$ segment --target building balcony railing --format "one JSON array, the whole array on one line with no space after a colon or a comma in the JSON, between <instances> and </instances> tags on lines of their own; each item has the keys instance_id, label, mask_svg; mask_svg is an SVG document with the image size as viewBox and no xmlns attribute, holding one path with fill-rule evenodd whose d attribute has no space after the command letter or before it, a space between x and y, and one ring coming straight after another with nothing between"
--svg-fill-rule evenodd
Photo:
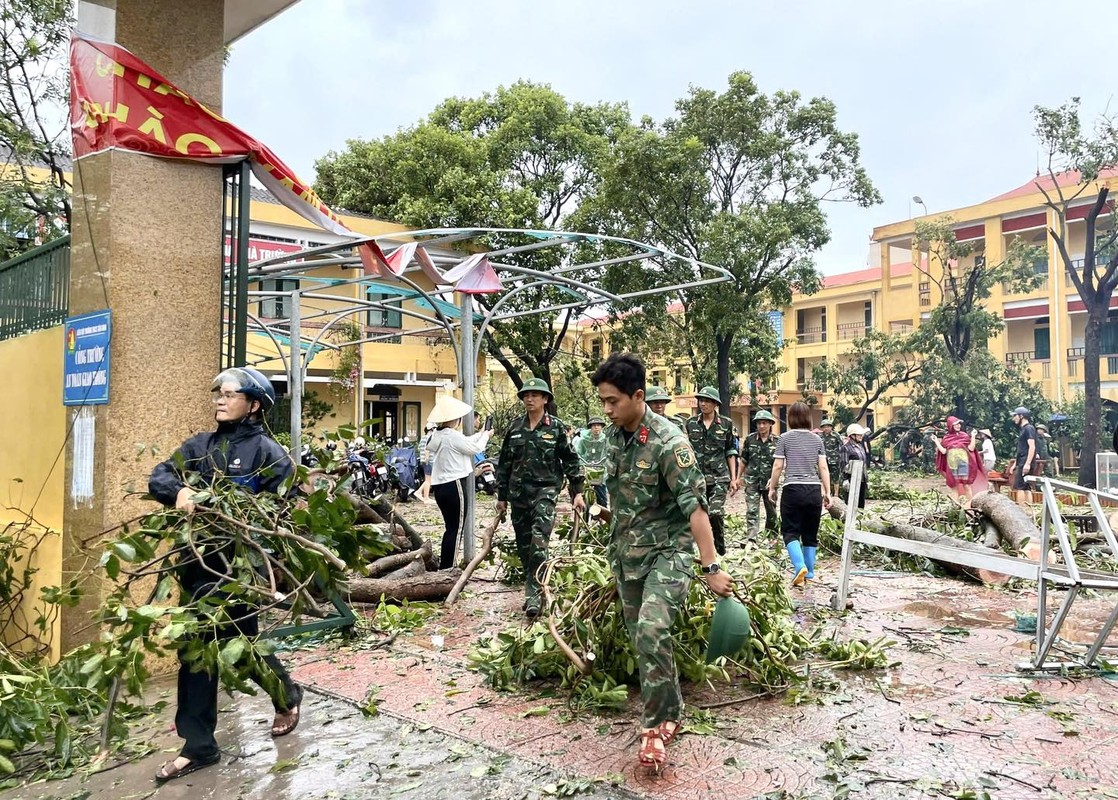
<instances>
[{"instance_id":1,"label":"building balcony railing","mask_svg":"<svg viewBox=\"0 0 1118 800\"><path fill-rule=\"evenodd\" d=\"M820 393L828 391L825 383L809 379L807 380L801 380L797 382L797 388L802 392L816 392Z\"/></svg>"},{"instance_id":2,"label":"building balcony railing","mask_svg":"<svg viewBox=\"0 0 1118 800\"><path fill-rule=\"evenodd\" d=\"M1080 363L1085 359L1085 347L1067 348L1068 369L1067 373L1069 377L1079 377L1081 368ZM1118 354L1102 354L1100 361L1100 373L1109 376L1118 375Z\"/></svg>"},{"instance_id":3,"label":"building balcony railing","mask_svg":"<svg viewBox=\"0 0 1118 800\"><path fill-rule=\"evenodd\" d=\"M1039 362L1040 377L1046 379L1051 377L1051 362L1049 357L1045 356L1038 358L1035 351L1018 351L1005 354L1005 362L1008 364L1024 364L1028 365L1028 369L1033 370L1032 362Z\"/></svg>"},{"instance_id":4,"label":"building balcony railing","mask_svg":"<svg viewBox=\"0 0 1118 800\"><path fill-rule=\"evenodd\" d=\"M914 329L913 323L903 322L890 322L889 333L895 335L909 335Z\"/></svg>"},{"instance_id":5,"label":"building balcony railing","mask_svg":"<svg viewBox=\"0 0 1118 800\"><path fill-rule=\"evenodd\" d=\"M839 340L848 340L860 338L865 336L870 328L863 322L857 322L855 323L842 323L837 325L837 334Z\"/></svg>"},{"instance_id":6,"label":"building balcony railing","mask_svg":"<svg viewBox=\"0 0 1118 800\"><path fill-rule=\"evenodd\" d=\"M1035 351L1019 351L1015 352L1010 352L1006 354L1005 359L1006 363L1015 363L1026 362L1034 360L1036 357Z\"/></svg>"},{"instance_id":7,"label":"building balcony railing","mask_svg":"<svg viewBox=\"0 0 1118 800\"><path fill-rule=\"evenodd\" d=\"M808 344L826 342L826 331L821 327L810 327L801 329L796 332L796 337L799 344Z\"/></svg>"}]
</instances>

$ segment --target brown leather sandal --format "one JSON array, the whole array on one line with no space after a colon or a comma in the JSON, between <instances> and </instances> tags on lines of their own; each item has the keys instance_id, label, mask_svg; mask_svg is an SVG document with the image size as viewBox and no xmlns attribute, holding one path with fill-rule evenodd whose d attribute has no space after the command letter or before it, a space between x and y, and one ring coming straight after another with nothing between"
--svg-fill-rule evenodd
<instances>
[{"instance_id":1,"label":"brown leather sandal","mask_svg":"<svg viewBox=\"0 0 1118 800\"><path fill-rule=\"evenodd\" d=\"M163 764L154 777L155 781L160 784L183 777L199 770L217 763L220 759L219 755L218 757L210 761L191 761L184 767L177 767L174 759Z\"/></svg>"},{"instance_id":2,"label":"brown leather sandal","mask_svg":"<svg viewBox=\"0 0 1118 800\"><path fill-rule=\"evenodd\" d=\"M645 730L641 731L641 745L638 755L638 761L641 766L650 767L658 772L666 760L666 748L660 728Z\"/></svg>"},{"instance_id":3,"label":"brown leather sandal","mask_svg":"<svg viewBox=\"0 0 1118 800\"><path fill-rule=\"evenodd\" d=\"M682 731L682 724L674 720L666 720L660 724L659 729L660 736L666 748ZM669 730L668 726L672 726Z\"/></svg>"},{"instance_id":4,"label":"brown leather sandal","mask_svg":"<svg viewBox=\"0 0 1118 800\"><path fill-rule=\"evenodd\" d=\"M280 737L289 734L295 730L299 722L300 716L300 705L295 705L294 707L285 712L277 712L275 716L271 730L271 737Z\"/></svg>"}]
</instances>

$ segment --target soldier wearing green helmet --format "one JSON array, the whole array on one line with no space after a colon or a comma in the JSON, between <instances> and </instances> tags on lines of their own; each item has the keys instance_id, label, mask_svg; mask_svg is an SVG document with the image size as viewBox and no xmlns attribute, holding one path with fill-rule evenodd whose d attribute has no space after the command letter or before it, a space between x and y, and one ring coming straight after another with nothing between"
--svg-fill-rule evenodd
<instances>
[{"instance_id":1,"label":"soldier wearing green helmet","mask_svg":"<svg viewBox=\"0 0 1118 800\"><path fill-rule=\"evenodd\" d=\"M588 483L593 487L597 504L604 507L608 507L608 496L604 479L604 468L607 445L607 440L604 434L605 422L601 417L593 417L586 423L590 433L580 435L575 444L575 450L578 455Z\"/></svg>"},{"instance_id":2,"label":"soldier wearing green helmet","mask_svg":"<svg viewBox=\"0 0 1118 800\"><path fill-rule=\"evenodd\" d=\"M833 430L833 418L824 418L820 425L821 431L820 435L823 441L826 461L831 480L831 496L838 496L838 486L841 474L840 469L840 455L843 443L840 435Z\"/></svg>"},{"instance_id":3,"label":"soldier wearing green helmet","mask_svg":"<svg viewBox=\"0 0 1118 800\"><path fill-rule=\"evenodd\" d=\"M681 431L685 430L686 423L686 419L682 419L678 416L669 417L666 413L666 407L671 400L671 396L662 388L658 386L649 387L645 397L646 404L651 408L653 412L668 419L679 427Z\"/></svg>"},{"instance_id":4,"label":"soldier wearing green helmet","mask_svg":"<svg viewBox=\"0 0 1118 800\"><path fill-rule=\"evenodd\" d=\"M745 438L742 448L742 458L745 463L744 489L746 494L747 516L747 528L750 536L756 536L760 531L760 506L764 504L765 514L765 527L767 532L774 533L778 532L776 507L769 495L767 486L772 473L777 438L773 433L773 427L776 421L772 414L765 409L754 413L753 420L756 430Z\"/></svg>"},{"instance_id":5,"label":"soldier wearing green helmet","mask_svg":"<svg viewBox=\"0 0 1118 800\"><path fill-rule=\"evenodd\" d=\"M700 413L688 420L684 430L695 452L698 465L705 478L711 525L717 554L725 554L723 509L728 492L732 494L739 487L737 471L737 459L738 451L734 444L734 432L731 420L719 413L721 403L717 388L705 385L697 394Z\"/></svg>"},{"instance_id":6,"label":"soldier wearing green helmet","mask_svg":"<svg viewBox=\"0 0 1118 800\"><path fill-rule=\"evenodd\" d=\"M583 479L578 456L569 441L564 422L546 411L553 395L547 382L533 376L524 383L518 393L527 413L512 422L504 439L496 472L498 502L495 510L500 517L511 506L511 516L518 552L525 569L525 611L531 619L542 611L538 571L547 558L550 538L554 523L556 501L565 477L576 511L580 512L586 508L581 492Z\"/></svg>"}]
</instances>

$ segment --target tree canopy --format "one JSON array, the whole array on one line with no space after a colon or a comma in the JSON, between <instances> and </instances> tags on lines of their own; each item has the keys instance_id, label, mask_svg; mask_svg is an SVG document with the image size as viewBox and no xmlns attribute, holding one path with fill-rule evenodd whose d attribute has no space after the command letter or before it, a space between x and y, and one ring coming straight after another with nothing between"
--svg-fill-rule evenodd
<instances>
[{"instance_id":1,"label":"tree canopy","mask_svg":"<svg viewBox=\"0 0 1118 800\"><path fill-rule=\"evenodd\" d=\"M378 140L349 140L343 153L331 152L317 162L316 189L325 201L347 209L382 216L413 227L472 227L553 229L561 227L571 212L599 189L602 170L619 135L630 125L628 110L623 104L588 105L569 102L548 86L522 81L473 99L449 98L417 125ZM550 364L559 352L571 315L530 315L493 325L489 352L501 361L518 387L522 384L521 368L550 381ZM532 309L563 296L560 289L541 288L523 292L504 306L509 310ZM506 261L543 270L559 266L557 250L509 255ZM499 247L526 243L495 235L488 244Z\"/></svg>"},{"instance_id":2,"label":"tree canopy","mask_svg":"<svg viewBox=\"0 0 1118 800\"><path fill-rule=\"evenodd\" d=\"M648 242L690 258L724 267L733 274L733 282L681 291L679 300L686 316L687 333L709 343L724 408L730 402L732 373L749 365L771 360L777 344L770 325L759 324L764 310L789 306L794 292L811 294L821 285L812 255L830 239L823 202L854 202L867 207L881 200L861 164L857 135L839 130L834 103L822 97L804 101L799 92L762 93L750 73L734 72L724 92L694 87L676 105L676 114L659 124L647 118L619 140L616 157L607 167L601 191L580 212L581 219L606 231ZM656 272L613 267L603 277L608 288L637 287ZM694 278L687 264L659 265L679 284ZM640 309L648 316L660 312L645 306Z\"/></svg>"},{"instance_id":3,"label":"tree canopy","mask_svg":"<svg viewBox=\"0 0 1118 800\"><path fill-rule=\"evenodd\" d=\"M65 55L71 28L71 4L65 0L6 0L0 7L0 152L4 180L0 181L0 260L9 258L41 241L51 240L69 229L71 210L69 195L70 139L65 113L68 106L68 87Z\"/></svg>"}]
</instances>

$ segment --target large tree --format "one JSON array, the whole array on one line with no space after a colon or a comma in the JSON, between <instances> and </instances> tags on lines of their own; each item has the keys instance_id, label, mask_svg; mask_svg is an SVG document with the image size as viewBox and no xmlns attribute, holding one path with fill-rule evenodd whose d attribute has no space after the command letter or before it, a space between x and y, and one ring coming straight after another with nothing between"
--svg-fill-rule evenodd
<instances>
[{"instance_id":1,"label":"large tree","mask_svg":"<svg viewBox=\"0 0 1118 800\"><path fill-rule=\"evenodd\" d=\"M630 125L626 106L612 104L574 105L547 86L522 81L472 99L451 98L443 102L422 123L375 141L349 140L345 152L331 152L317 162L317 190L326 202L352 210L376 214L413 227L473 227L554 229L561 227L571 212L598 190L602 168L618 136ZM525 316L493 325L488 351L501 362L518 388L523 382L522 370L551 381L551 363L559 353L572 318L570 313ZM534 309L557 300L570 302L570 295L547 287L522 292L502 307L510 311ZM508 256L501 260L542 270L562 265L559 250L549 249ZM487 242L492 247L514 246L531 240L493 236Z\"/></svg>"},{"instance_id":2,"label":"large tree","mask_svg":"<svg viewBox=\"0 0 1118 800\"><path fill-rule=\"evenodd\" d=\"M617 157L606 172L602 191L588 206L587 218L606 230L649 242L687 258L726 267L734 278L728 283L682 291L678 298L695 330L708 332L714 369L724 409L730 401L734 349L752 345L743 335L763 330L756 324L765 309L788 307L795 290L808 295L821 286L812 256L831 238L823 208L824 202L854 202L867 207L881 200L861 165L857 135L839 130L834 103L822 97L804 101L797 92L761 93L750 73L735 72L723 93L695 87L676 104L676 114L659 124L647 118L619 141ZM694 279L695 270L688 262L670 261L635 270L628 266L610 268L604 278L610 288L638 288L651 280L683 283ZM622 313L653 312L647 305L618 309ZM757 354L746 353L742 361L757 363ZM771 351L772 337L763 349Z\"/></svg>"},{"instance_id":3,"label":"large tree","mask_svg":"<svg viewBox=\"0 0 1118 800\"><path fill-rule=\"evenodd\" d=\"M40 241L52 239L69 229L71 207L69 198L70 140L66 117L68 95L66 52L71 26L71 3L67 0L5 0L0 5L0 260L13 256Z\"/></svg>"},{"instance_id":4,"label":"large tree","mask_svg":"<svg viewBox=\"0 0 1118 800\"><path fill-rule=\"evenodd\" d=\"M842 423L861 420L869 408L896 389L907 387L920 373L923 366L923 358L919 355L910 335L889 334L871 329L864 337L854 340L849 351L836 359L827 359L812 368L812 378L826 386L828 391L835 396L835 417Z\"/></svg>"},{"instance_id":5,"label":"large tree","mask_svg":"<svg viewBox=\"0 0 1118 800\"><path fill-rule=\"evenodd\" d=\"M1086 132L1080 119L1078 97L1057 108L1035 107L1036 135L1046 152L1045 170L1035 184L1045 198L1045 205L1054 212L1056 224L1048 230L1057 248L1063 271L1070 277L1087 312L1084 340L1084 424L1078 483L1093 488L1096 484L1095 456L1099 449L1102 412L1100 363L1102 331L1108 317L1112 295L1118 283L1118 228L1115 221L1115 207L1108 184L1099 181L1105 171L1112 179L1118 164L1118 129L1113 118L1102 116L1097 120L1093 131ZM1075 259L1069 233L1069 210L1087 202L1082 262Z\"/></svg>"},{"instance_id":6,"label":"large tree","mask_svg":"<svg viewBox=\"0 0 1118 800\"><path fill-rule=\"evenodd\" d=\"M994 285L1003 284L1015 292L1033 291L1041 279L1032 265L1042 251L1019 239L1013 239L1003 259L992 261L976 251L974 243L957 241L952 218L945 216L935 220L915 223L915 239L919 250L928 254L927 259L915 258L914 267L929 286L935 306L913 335L910 344L914 352L922 354L925 361L934 365L933 369L922 368L917 386L937 399L926 403L928 407L942 406L942 412L973 420L978 409L968 401L978 395L969 388L975 380L987 380L991 369L986 362L988 340L1004 330L1004 321L987 303ZM951 394L950 402L944 403L945 391Z\"/></svg>"}]
</instances>

